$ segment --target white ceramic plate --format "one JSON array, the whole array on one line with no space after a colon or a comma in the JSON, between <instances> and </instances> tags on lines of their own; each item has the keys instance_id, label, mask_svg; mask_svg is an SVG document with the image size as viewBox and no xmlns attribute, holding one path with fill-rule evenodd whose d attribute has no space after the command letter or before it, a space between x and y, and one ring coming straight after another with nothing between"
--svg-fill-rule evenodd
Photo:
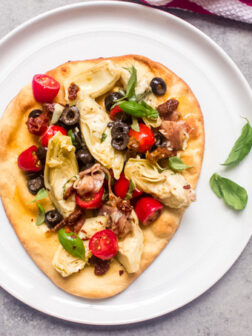
<instances>
[{"instance_id":1,"label":"white ceramic plate","mask_svg":"<svg viewBox=\"0 0 252 336\"><path fill-rule=\"evenodd\" d=\"M86 300L69 295L57 288L37 267L28 256L18 240L1 206L0 273L0 284L15 297L38 310L63 319L83 323L106 325L122 324L146 320L172 311L184 305L200 295L221 278L238 257L246 245L251 235L252 208L249 204L244 212L237 213L227 208L212 192L209 187L209 179L212 173L221 169L219 165L226 157L240 131L244 121L240 116L251 118L252 97L250 89L244 78L232 61L214 42L192 26L178 18L158 10L129 3L113 2L87 2L57 9L37 17L14 30L0 42L0 109L2 113L7 104L32 77L36 73L42 73L68 60L75 60L120 55L131 53L144 55L164 64L185 80L193 90L201 105L205 120L206 140L205 157L201 175L197 190L197 201L187 210L180 227L174 238L161 254L153 263L127 290L113 298L97 301ZM235 168L224 173L247 188L251 193L251 177L252 155Z\"/></svg>"}]
</instances>

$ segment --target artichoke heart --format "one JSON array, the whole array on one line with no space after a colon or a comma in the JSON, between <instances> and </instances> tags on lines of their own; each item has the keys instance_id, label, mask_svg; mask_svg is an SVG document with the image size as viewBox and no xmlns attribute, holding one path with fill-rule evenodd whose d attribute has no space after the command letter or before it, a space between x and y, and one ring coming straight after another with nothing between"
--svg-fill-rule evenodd
<instances>
[{"instance_id":1,"label":"artichoke heart","mask_svg":"<svg viewBox=\"0 0 252 336\"><path fill-rule=\"evenodd\" d=\"M108 115L96 101L89 96L82 94L79 101L77 102L77 106L80 112L80 121L81 131L84 138L87 146L90 152L95 159L107 168L112 168L115 177L117 180L120 176L124 163L124 155L120 152L115 150L111 145L111 134L110 130L107 126L110 120ZM102 143L101 140L103 133L107 134L105 139Z\"/></svg>"},{"instance_id":2,"label":"artichoke heart","mask_svg":"<svg viewBox=\"0 0 252 336\"><path fill-rule=\"evenodd\" d=\"M83 92L93 98L96 98L107 92L113 88L120 77L120 71L115 67L111 61L105 60L107 61L100 62L96 65L82 71L80 71L75 75L71 76L64 84L65 88L65 97L68 101L68 88L72 83L76 84L80 88L80 92Z\"/></svg>"},{"instance_id":3,"label":"artichoke heart","mask_svg":"<svg viewBox=\"0 0 252 336\"><path fill-rule=\"evenodd\" d=\"M161 172L157 165L153 164L149 161L145 159L137 159L130 158L126 164L124 172L127 179L131 179L137 188L147 193L152 194L156 198L160 200L163 204L172 208L181 208L189 206L190 203L195 200L195 191L191 188L189 184L186 180L182 174L176 174L170 170L165 170ZM188 186L185 188L183 187Z\"/></svg>"},{"instance_id":4,"label":"artichoke heart","mask_svg":"<svg viewBox=\"0 0 252 336\"><path fill-rule=\"evenodd\" d=\"M143 250L143 243L144 239L142 230L139 226L139 222L135 212L132 210L132 231L124 238L118 241L118 251L117 258L122 265L124 266L128 273L134 273L138 271L140 267L141 258Z\"/></svg>"},{"instance_id":5,"label":"artichoke heart","mask_svg":"<svg viewBox=\"0 0 252 336\"><path fill-rule=\"evenodd\" d=\"M59 212L65 217L69 216L73 212L75 208L75 202L73 194L66 200L63 199L64 187L70 179L78 174L78 167L75 155L75 148L72 144L70 137L62 135L58 132L54 137L50 139L47 152L44 176L45 187L49 190L49 196L52 202Z\"/></svg>"}]
</instances>

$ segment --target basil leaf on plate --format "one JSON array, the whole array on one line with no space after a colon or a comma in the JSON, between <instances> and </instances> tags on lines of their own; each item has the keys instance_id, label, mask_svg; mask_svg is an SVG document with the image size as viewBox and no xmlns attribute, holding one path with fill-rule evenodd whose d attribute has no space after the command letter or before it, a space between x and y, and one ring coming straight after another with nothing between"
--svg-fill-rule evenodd
<instances>
[{"instance_id":1,"label":"basil leaf on plate","mask_svg":"<svg viewBox=\"0 0 252 336\"><path fill-rule=\"evenodd\" d=\"M36 195L33 201L29 202L32 203L34 203L35 202L43 199L47 197L48 197L48 193L46 189L45 188L41 188Z\"/></svg>"},{"instance_id":2,"label":"basil leaf on plate","mask_svg":"<svg viewBox=\"0 0 252 336\"><path fill-rule=\"evenodd\" d=\"M135 186L132 180L130 180L130 182L128 190L126 194L125 199L129 199L128 200L132 198L133 193L135 189Z\"/></svg>"},{"instance_id":3,"label":"basil leaf on plate","mask_svg":"<svg viewBox=\"0 0 252 336\"><path fill-rule=\"evenodd\" d=\"M85 248L83 242L79 236L76 233L72 232L66 232L66 230L64 229L60 229L58 232L58 238L60 243L66 251L72 255L81 259L85 261Z\"/></svg>"},{"instance_id":4,"label":"basil leaf on plate","mask_svg":"<svg viewBox=\"0 0 252 336\"><path fill-rule=\"evenodd\" d=\"M43 224L45 220L45 210L44 208L41 204L37 203L36 204L38 208L38 215L36 221L36 226L39 226Z\"/></svg>"},{"instance_id":5,"label":"basil leaf on plate","mask_svg":"<svg viewBox=\"0 0 252 336\"><path fill-rule=\"evenodd\" d=\"M246 190L242 187L231 180L223 177L215 173L213 175L210 180L210 185L215 194L220 198L223 198L224 202L229 206L236 210L240 210L244 209L246 205L248 200L248 196Z\"/></svg>"},{"instance_id":6,"label":"basil leaf on plate","mask_svg":"<svg viewBox=\"0 0 252 336\"><path fill-rule=\"evenodd\" d=\"M132 122L131 129L132 129L137 132L141 131L140 130L139 125L137 118L132 117L134 118L132 118Z\"/></svg>"},{"instance_id":7,"label":"basil leaf on plate","mask_svg":"<svg viewBox=\"0 0 252 336\"><path fill-rule=\"evenodd\" d=\"M169 158L169 165L172 170L177 171L182 171L189 168L194 167L190 165L185 165L183 161L178 157L176 156L174 156Z\"/></svg>"},{"instance_id":8,"label":"basil leaf on plate","mask_svg":"<svg viewBox=\"0 0 252 336\"><path fill-rule=\"evenodd\" d=\"M240 136L235 143L228 157L224 163L223 164L223 165L228 166L232 166L238 163L244 159L250 151L252 146L252 128L248 120L247 122L242 129L241 135Z\"/></svg>"}]
</instances>

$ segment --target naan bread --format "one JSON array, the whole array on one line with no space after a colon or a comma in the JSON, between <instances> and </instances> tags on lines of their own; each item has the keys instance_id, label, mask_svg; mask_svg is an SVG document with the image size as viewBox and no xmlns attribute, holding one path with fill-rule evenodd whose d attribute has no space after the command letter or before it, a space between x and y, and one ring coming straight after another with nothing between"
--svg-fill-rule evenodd
<instances>
[{"instance_id":1,"label":"naan bread","mask_svg":"<svg viewBox=\"0 0 252 336\"><path fill-rule=\"evenodd\" d=\"M37 227L34 222L37 215L37 209L35 204L26 205L34 198L27 189L25 176L17 165L17 158L20 152L34 144L38 145L38 139L29 133L25 122L30 111L41 106L33 98L31 83L21 90L19 94L11 101L4 113L0 123L0 193L6 213L21 242L29 254L41 270L59 287L72 294L87 298L104 298L112 296L126 289L152 262L159 254L176 232L184 212L183 208L175 209L166 207L157 221L148 227L141 227L143 234L143 250L140 267L136 273L128 274L115 257L112 262L109 271L103 276L96 276L92 267L85 265L84 269L66 278L62 277L53 267L52 260L59 246L58 238L56 233L47 232L44 225ZM178 110L193 130L190 136L186 150L182 152L180 156L187 165L194 166L182 173L194 189L200 174L204 148L204 128L203 119L200 107L193 93L185 82L164 66L145 57L134 55L107 58L117 68L129 67L133 65L137 68L140 94L153 77L162 77L167 85L167 93L161 97L150 95L149 99L158 105L164 102L169 98L176 98L179 102ZM55 102L66 104L66 88L72 81L72 77L82 79L79 75L96 65L98 65L105 60L101 58L95 60L68 62L47 73L61 83L61 88ZM109 64L107 71L111 72L111 76L106 77L109 85L113 86L118 79ZM47 198L41 202L47 211L53 207ZM99 91L93 93L93 97L104 92ZM121 168L119 158L118 175ZM85 81L81 85L88 85ZM118 272L124 270L123 274Z\"/></svg>"}]
</instances>

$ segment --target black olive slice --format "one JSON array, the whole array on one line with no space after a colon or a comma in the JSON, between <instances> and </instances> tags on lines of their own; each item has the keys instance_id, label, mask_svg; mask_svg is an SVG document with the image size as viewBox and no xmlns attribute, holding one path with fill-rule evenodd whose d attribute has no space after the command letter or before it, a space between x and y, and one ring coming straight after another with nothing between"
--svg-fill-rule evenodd
<instances>
[{"instance_id":1,"label":"black olive slice","mask_svg":"<svg viewBox=\"0 0 252 336\"><path fill-rule=\"evenodd\" d=\"M42 110L38 109L34 109L36 110L33 110L29 113L28 118L36 118L42 114Z\"/></svg>"},{"instance_id":2,"label":"black olive slice","mask_svg":"<svg viewBox=\"0 0 252 336\"><path fill-rule=\"evenodd\" d=\"M40 161L44 164L46 160L47 148L42 146L39 146L36 153L38 158L39 158Z\"/></svg>"},{"instance_id":3,"label":"black olive slice","mask_svg":"<svg viewBox=\"0 0 252 336\"><path fill-rule=\"evenodd\" d=\"M67 105L63 111L61 115L60 120L62 122L67 126L72 126L78 123L80 119L80 114L78 108L75 106L69 106Z\"/></svg>"},{"instance_id":4,"label":"black olive slice","mask_svg":"<svg viewBox=\"0 0 252 336\"><path fill-rule=\"evenodd\" d=\"M79 163L83 165L90 164L88 163L93 163L94 161L94 159L91 154L88 150L87 148L83 148L83 149L78 150L76 154L76 157Z\"/></svg>"},{"instance_id":5,"label":"black olive slice","mask_svg":"<svg viewBox=\"0 0 252 336\"><path fill-rule=\"evenodd\" d=\"M27 181L27 185L28 189L29 190L31 194L36 195L39 190L44 187L44 179L42 175L39 175L39 176L32 178Z\"/></svg>"},{"instance_id":6,"label":"black olive slice","mask_svg":"<svg viewBox=\"0 0 252 336\"><path fill-rule=\"evenodd\" d=\"M53 210L51 210L45 213L45 222L49 228L52 228L56 226L63 218L63 216L55 209Z\"/></svg>"},{"instance_id":7,"label":"black olive slice","mask_svg":"<svg viewBox=\"0 0 252 336\"><path fill-rule=\"evenodd\" d=\"M105 107L108 112L110 112L110 111L112 107L118 99L122 98L124 96L121 93L117 92L114 92L110 93L107 97L106 95L105 102Z\"/></svg>"},{"instance_id":8,"label":"black olive slice","mask_svg":"<svg viewBox=\"0 0 252 336\"><path fill-rule=\"evenodd\" d=\"M115 121L112 128L111 129L111 134L112 138L116 136L117 135L123 134L125 134L123 133L128 134L129 130L129 125L121 121Z\"/></svg>"},{"instance_id":9,"label":"black olive slice","mask_svg":"<svg viewBox=\"0 0 252 336\"><path fill-rule=\"evenodd\" d=\"M113 148L119 151L122 151L126 149L129 141L129 137L127 133L123 133L121 134L116 134L112 139L111 144Z\"/></svg>"},{"instance_id":10,"label":"black olive slice","mask_svg":"<svg viewBox=\"0 0 252 336\"><path fill-rule=\"evenodd\" d=\"M150 84L152 91L155 95L160 96L164 95L166 92L167 87L166 84L163 79L159 77L156 77L151 80Z\"/></svg>"}]
</instances>

